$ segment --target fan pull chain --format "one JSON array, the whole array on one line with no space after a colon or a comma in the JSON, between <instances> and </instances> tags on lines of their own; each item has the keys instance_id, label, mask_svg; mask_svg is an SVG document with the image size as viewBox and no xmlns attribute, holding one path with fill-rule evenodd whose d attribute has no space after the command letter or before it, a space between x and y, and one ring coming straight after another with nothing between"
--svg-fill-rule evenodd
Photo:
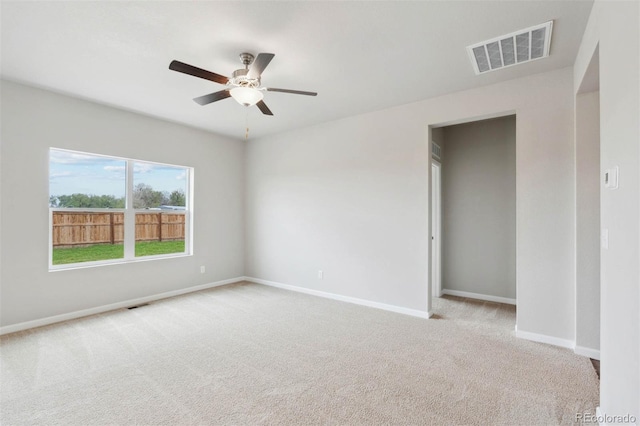
<instances>
[{"instance_id":1,"label":"fan pull chain","mask_svg":"<svg viewBox=\"0 0 640 426\"><path fill-rule=\"evenodd\" d=\"M248 139L249 130L248 115L249 110L247 106L246 109L245 120L246 128L245 137L245 141L249 140Z\"/></svg>"}]
</instances>

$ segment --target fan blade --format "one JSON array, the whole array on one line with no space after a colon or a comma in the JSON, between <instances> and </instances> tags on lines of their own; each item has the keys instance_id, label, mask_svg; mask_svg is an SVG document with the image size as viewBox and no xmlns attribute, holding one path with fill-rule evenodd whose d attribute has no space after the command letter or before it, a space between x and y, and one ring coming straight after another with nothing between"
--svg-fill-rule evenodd
<instances>
[{"instance_id":1,"label":"fan blade","mask_svg":"<svg viewBox=\"0 0 640 426\"><path fill-rule=\"evenodd\" d=\"M271 111L262 100L255 104L260 109L263 114L273 116L273 114Z\"/></svg>"},{"instance_id":2,"label":"fan blade","mask_svg":"<svg viewBox=\"0 0 640 426\"><path fill-rule=\"evenodd\" d=\"M251 79L255 79L259 78L264 70L268 65L271 61L275 55L270 53L259 53L255 59L247 75L247 77Z\"/></svg>"},{"instance_id":3,"label":"fan blade","mask_svg":"<svg viewBox=\"0 0 640 426\"><path fill-rule=\"evenodd\" d=\"M213 81L220 84L227 84L228 78L218 74L175 60L170 63L169 69L201 78L208 80Z\"/></svg>"},{"instance_id":4,"label":"fan blade","mask_svg":"<svg viewBox=\"0 0 640 426\"><path fill-rule=\"evenodd\" d=\"M312 92L293 90L286 89L270 88L266 88L267 91L275 92L279 92L295 94L311 96L317 96L317 92Z\"/></svg>"},{"instance_id":5,"label":"fan blade","mask_svg":"<svg viewBox=\"0 0 640 426\"><path fill-rule=\"evenodd\" d=\"M205 105L221 100L225 99L231 96L228 90L224 90L216 92L210 94L198 97L193 99L195 102L201 105Z\"/></svg>"}]
</instances>

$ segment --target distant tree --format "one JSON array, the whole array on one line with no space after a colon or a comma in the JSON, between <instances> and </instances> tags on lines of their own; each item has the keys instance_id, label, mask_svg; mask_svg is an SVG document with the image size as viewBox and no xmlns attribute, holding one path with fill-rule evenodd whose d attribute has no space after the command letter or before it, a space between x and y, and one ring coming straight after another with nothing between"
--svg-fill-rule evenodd
<instances>
[{"instance_id":1,"label":"distant tree","mask_svg":"<svg viewBox=\"0 0 640 426\"><path fill-rule=\"evenodd\" d=\"M112 195L94 195L76 193L69 195L51 196L49 201L50 207L71 208L124 208L125 204L125 198L123 197L118 198Z\"/></svg>"},{"instance_id":2,"label":"distant tree","mask_svg":"<svg viewBox=\"0 0 640 426\"><path fill-rule=\"evenodd\" d=\"M185 206L186 204L186 197L184 192L182 189L178 189L171 192L169 196L168 204L172 206Z\"/></svg>"},{"instance_id":3,"label":"distant tree","mask_svg":"<svg viewBox=\"0 0 640 426\"><path fill-rule=\"evenodd\" d=\"M49 201L50 207L59 208L125 208L125 197L118 198L112 195L94 195L75 193L70 195L66 195L50 196ZM156 191L151 186L144 183L139 183L134 187L133 196L133 207L137 209L153 208L157 208L163 205L185 206L186 197L183 190L175 190L169 194L167 191Z\"/></svg>"},{"instance_id":4,"label":"distant tree","mask_svg":"<svg viewBox=\"0 0 640 426\"><path fill-rule=\"evenodd\" d=\"M152 208L157 208L162 205L169 201L165 193L161 191L156 191L150 186L144 183L140 183L135 185L133 193L133 207L137 209Z\"/></svg>"},{"instance_id":5,"label":"distant tree","mask_svg":"<svg viewBox=\"0 0 640 426\"><path fill-rule=\"evenodd\" d=\"M125 197L116 198L115 196L111 195L103 195L97 200L101 208L125 208Z\"/></svg>"}]
</instances>

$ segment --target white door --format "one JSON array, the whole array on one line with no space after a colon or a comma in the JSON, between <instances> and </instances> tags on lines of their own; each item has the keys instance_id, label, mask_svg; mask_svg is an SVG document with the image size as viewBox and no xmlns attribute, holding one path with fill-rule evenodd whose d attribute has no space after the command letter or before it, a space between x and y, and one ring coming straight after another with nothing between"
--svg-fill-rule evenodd
<instances>
[{"instance_id":1,"label":"white door","mask_svg":"<svg viewBox=\"0 0 640 426\"><path fill-rule=\"evenodd\" d=\"M433 297L439 297L442 295L441 284L441 164L432 159L432 236L431 240L432 244L432 293Z\"/></svg>"}]
</instances>

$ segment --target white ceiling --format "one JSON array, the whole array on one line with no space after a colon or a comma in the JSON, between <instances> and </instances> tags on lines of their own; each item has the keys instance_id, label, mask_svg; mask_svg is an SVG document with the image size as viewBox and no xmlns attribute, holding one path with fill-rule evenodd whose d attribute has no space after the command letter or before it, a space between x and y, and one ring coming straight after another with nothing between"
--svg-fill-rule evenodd
<instances>
[{"instance_id":1,"label":"white ceiling","mask_svg":"<svg viewBox=\"0 0 640 426\"><path fill-rule=\"evenodd\" d=\"M5 78L243 139L247 118L252 138L371 111L572 65L592 6L592 1L518 1L326 2L201 2L104 1L100 2L1 2L1 76ZM264 101L276 115L264 117L255 106L247 111L231 98L202 107L191 99L225 88L215 83L168 70L169 62L174 59L227 76L241 65L237 55L242 51L276 53L275 57L263 74L263 86L319 92L317 97L266 92ZM479 76L474 75L465 46L550 20L554 20L551 57Z\"/></svg>"}]
</instances>

